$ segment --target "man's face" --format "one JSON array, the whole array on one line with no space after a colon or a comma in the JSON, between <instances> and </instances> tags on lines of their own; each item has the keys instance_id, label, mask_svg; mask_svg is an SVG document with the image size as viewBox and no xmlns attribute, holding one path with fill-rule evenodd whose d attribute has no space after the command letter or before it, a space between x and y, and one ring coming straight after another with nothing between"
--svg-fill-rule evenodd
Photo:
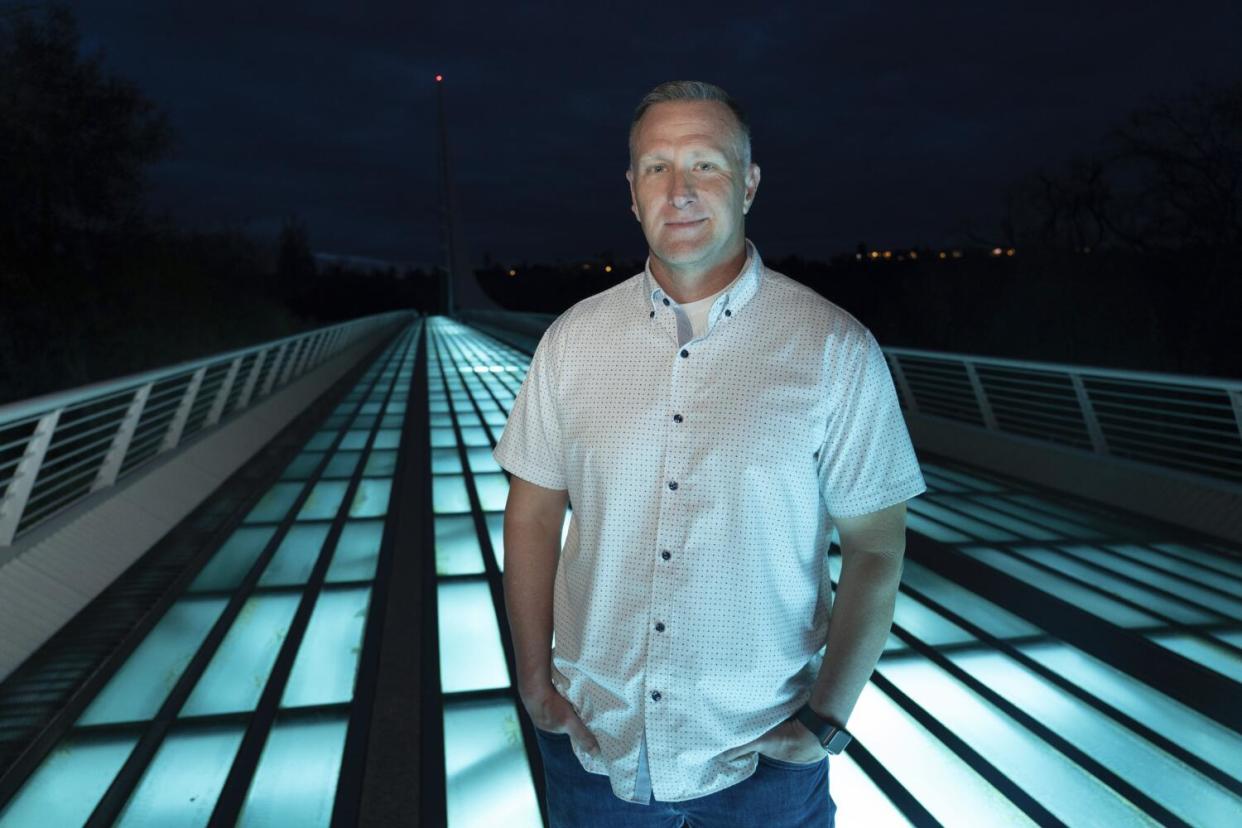
<instances>
[{"instance_id":1,"label":"man's face","mask_svg":"<svg viewBox=\"0 0 1242 828\"><path fill-rule=\"evenodd\" d=\"M632 168L626 172L632 196L632 210L640 222L653 255L674 268L705 270L728 261L744 243L743 217L759 184L759 167L753 163L743 170L743 159L738 157L737 124L731 112L724 104L713 101L680 101L654 104L644 114L634 135Z\"/></svg>"}]
</instances>

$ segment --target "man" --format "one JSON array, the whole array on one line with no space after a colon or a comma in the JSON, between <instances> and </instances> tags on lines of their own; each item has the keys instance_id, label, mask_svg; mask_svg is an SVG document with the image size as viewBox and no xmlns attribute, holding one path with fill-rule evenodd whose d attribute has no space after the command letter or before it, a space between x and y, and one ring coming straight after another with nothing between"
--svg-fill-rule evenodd
<instances>
[{"instance_id":1,"label":"man","mask_svg":"<svg viewBox=\"0 0 1242 828\"><path fill-rule=\"evenodd\" d=\"M553 826L830 826L835 808L828 794L827 757L849 739L843 727L884 646L891 622L904 548L905 500L925 490L883 356L867 328L803 285L765 268L743 229L760 181L743 112L721 88L698 82L669 82L649 92L635 112L630 135L630 204L651 249L646 271L573 306L550 326L540 343L494 456L512 475L504 525L506 601L518 666L519 693L536 729L546 772L549 813ZM826 554L833 525L841 538L842 570L834 608ZM559 548L567 499L573 511L563 550Z\"/></svg>"}]
</instances>

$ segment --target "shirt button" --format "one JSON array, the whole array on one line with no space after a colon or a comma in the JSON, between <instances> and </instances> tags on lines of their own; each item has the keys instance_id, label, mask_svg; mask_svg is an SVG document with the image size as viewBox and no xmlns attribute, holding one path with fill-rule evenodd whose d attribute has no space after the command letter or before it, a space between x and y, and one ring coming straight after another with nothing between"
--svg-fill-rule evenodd
<instances>
[{"instance_id":1,"label":"shirt button","mask_svg":"<svg viewBox=\"0 0 1242 828\"><path fill-rule=\"evenodd\" d=\"M665 306L669 306L670 305L670 301L667 297L662 300Z\"/></svg>"},{"instance_id":2,"label":"shirt button","mask_svg":"<svg viewBox=\"0 0 1242 828\"><path fill-rule=\"evenodd\" d=\"M680 357L685 358L689 356L689 354L688 350L684 349L680 351Z\"/></svg>"},{"instance_id":3,"label":"shirt button","mask_svg":"<svg viewBox=\"0 0 1242 828\"><path fill-rule=\"evenodd\" d=\"M658 622L654 625L657 632L662 632L665 630L665 626L662 622Z\"/></svg>"},{"instance_id":4,"label":"shirt button","mask_svg":"<svg viewBox=\"0 0 1242 828\"><path fill-rule=\"evenodd\" d=\"M731 310L727 309L724 312L724 313L726 317L730 317L731 315Z\"/></svg>"},{"instance_id":5,"label":"shirt button","mask_svg":"<svg viewBox=\"0 0 1242 828\"><path fill-rule=\"evenodd\" d=\"M671 557L671 552L667 550L662 550L661 555L662 559L668 561Z\"/></svg>"},{"instance_id":6,"label":"shirt button","mask_svg":"<svg viewBox=\"0 0 1242 828\"><path fill-rule=\"evenodd\" d=\"M682 415L678 413L673 415L674 422L678 423L682 423L684 419Z\"/></svg>"},{"instance_id":7,"label":"shirt button","mask_svg":"<svg viewBox=\"0 0 1242 828\"><path fill-rule=\"evenodd\" d=\"M649 318L653 318L655 316L655 312L653 309L651 312L650 310Z\"/></svg>"},{"instance_id":8,"label":"shirt button","mask_svg":"<svg viewBox=\"0 0 1242 828\"><path fill-rule=\"evenodd\" d=\"M653 701L658 701L662 698L662 694L657 690L653 690L650 695L650 696Z\"/></svg>"},{"instance_id":9,"label":"shirt button","mask_svg":"<svg viewBox=\"0 0 1242 828\"><path fill-rule=\"evenodd\" d=\"M674 491L678 489L678 483L675 481L669 481L668 486L669 489Z\"/></svg>"}]
</instances>

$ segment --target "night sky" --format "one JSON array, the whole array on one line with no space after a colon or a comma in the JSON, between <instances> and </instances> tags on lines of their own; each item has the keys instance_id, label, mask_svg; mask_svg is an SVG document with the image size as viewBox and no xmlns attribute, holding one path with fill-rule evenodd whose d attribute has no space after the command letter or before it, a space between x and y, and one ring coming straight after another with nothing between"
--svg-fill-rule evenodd
<instances>
[{"instance_id":1,"label":"night sky","mask_svg":"<svg viewBox=\"0 0 1242 828\"><path fill-rule=\"evenodd\" d=\"M304 218L315 250L421 264L437 261L435 72L444 72L453 160L467 242L477 264L486 252L499 262L572 260L603 255L634 258L646 253L639 226L629 213L625 173L627 124L637 100L659 81L682 78L708 80L727 88L749 111L762 182L747 230L765 256L829 257L865 240L873 246L953 243L966 225L985 232L996 228L1006 186L1026 173L1099 148L1106 131L1152 95L1187 91L1196 82L1242 79L1242 2L1095 1L949 2L699 3L675 14L670 4L618 5L610 12L573 4L464 3L150 0L74 1L87 54L102 51L106 66L135 82L169 114L178 139L168 159L151 170L151 205L189 228L242 227L261 237L274 237L287 215Z\"/></svg>"}]
</instances>

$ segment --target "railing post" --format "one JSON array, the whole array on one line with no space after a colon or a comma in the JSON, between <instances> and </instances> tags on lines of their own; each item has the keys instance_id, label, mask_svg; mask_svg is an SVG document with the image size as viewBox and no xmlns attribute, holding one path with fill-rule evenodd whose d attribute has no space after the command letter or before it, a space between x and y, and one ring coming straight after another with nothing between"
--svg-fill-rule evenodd
<instances>
[{"instance_id":1,"label":"railing post","mask_svg":"<svg viewBox=\"0 0 1242 828\"><path fill-rule=\"evenodd\" d=\"M978 376L975 366L972 362L964 360L963 362L971 385L974 392L975 399L985 425L988 430L998 431L997 423L985 390Z\"/></svg>"},{"instance_id":2,"label":"railing post","mask_svg":"<svg viewBox=\"0 0 1242 828\"><path fill-rule=\"evenodd\" d=\"M322 338L318 333L313 335L308 335L308 340L294 373L294 377L299 377L308 371L313 364L313 360L314 352L318 346Z\"/></svg>"},{"instance_id":3,"label":"railing post","mask_svg":"<svg viewBox=\"0 0 1242 828\"><path fill-rule=\"evenodd\" d=\"M319 364L320 356L327 338L327 334L319 332L314 335L314 341L305 361L300 369L299 373L303 373L312 369Z\"/></svg>"},{"instance_id":4,"label":"railing post","mask_svg":"<svg viewBox=\"0 0 1242 828\"><path fill-rule=\"evenodd\" d=\"M283 366L278 384L281 388L290 380L296 365L300 362L301 358L305 351L305 347L307 343L305 338L301 338L290 343L290 349L288 358Z\"/></svg>"},{"instance_id":5,"label":"railing post","mask_svg":"<svg viewBox=\"0 0 1242 828\"><path fill-rule=\"evenodd\" d=\"M217 391L216 396L204 422L204 428L216 425L221 419L229 395L239 373L242 357L239 356L233 359L227 372Z\"/></svg>"},{"instance_id":6,"label":"railing post","mask_svg":"<svg viewBox=\"0 0 1242 828\"><path fill-rule=\"evenodd\" d=\"M130 404L115 433L111 444L103 459L95 479L92 484L91 492L113 485L117 478L124 459L154 384L146 383L136 389Z\"/></svg>"},{"instance_id":7,"label":"railing post","mask_svg":"<svg viewBox=\"0 0 1242 828\"><path fill-rule=\"evenodd\" d=\"M1242 391L1234 390L1227 391L1233 412L1238 433L1239 440L1242 441Z\"/></svg>"},{"instance_id":8,"label":"railing post","mask_svg":"<svg viewBox=\"0 0 1242 828\"><path fill-rule=\"evenodd\" d=\"M1069 374L1092 446L1094 452L1101 454L1108 454L1108 446L1087 391L1081 377L1078 373L1071 371Z\"/></svg>"},{"instance_id":9,"label":"railing post","mask_svg":"<svg viewBox=\"0 0 1242 828\"><path fill-rule=\"evenodd\" d=\"M0 503L0 546L10 546L17 532L22 514L28 501L63 407L42 416L28 440L22 459L15 468L15 472Z\"/></svg>"},{"instance_id":10,"label":"railing post","mask_svg":"<svg viewBox=\"0 0 1242 828\"><path fill-rule=\"evenodd\" d=\"M270 349L264 349L257 354L255 360L234 410L241 410L247 407L253 394L256 383Z\"/></svg>"},{"instance_id":11,"label":"railing post","mask_svg":"<svg viewBox=\"0 0 1242 828\"><path fill-rule=\"evenodd\" d=\"M202 366L194 373L184 392L177 409L170 421L160 447L159 451L164 452L175 448L179 443L206 372L206 366Z\"/></svg>"},{"instance_id":12,"label":"railing post","mask_svg":"<svg viewBox=\"0 0 1242 828\"><path fill-rule=\"evenodd\" d=\"M275 384L278 374L282 367L282 362L288 354L289 343L287 342L281 345L275 356L272 367L265 380L261 393L262 398L268 396L271 392Z\"/></svg>"},{"instance_id":13,"label":"railing post","mask_svg":"<svg viewBox=\"0 0 1242 828\"><path fill-rule=\"evenodd\" d=\"M918 403L906 379L899 357L895 354L886 354L892 376L901 393L903 399L909 412L916 415L919 413Z\"/></svg>"}]
</instances>

